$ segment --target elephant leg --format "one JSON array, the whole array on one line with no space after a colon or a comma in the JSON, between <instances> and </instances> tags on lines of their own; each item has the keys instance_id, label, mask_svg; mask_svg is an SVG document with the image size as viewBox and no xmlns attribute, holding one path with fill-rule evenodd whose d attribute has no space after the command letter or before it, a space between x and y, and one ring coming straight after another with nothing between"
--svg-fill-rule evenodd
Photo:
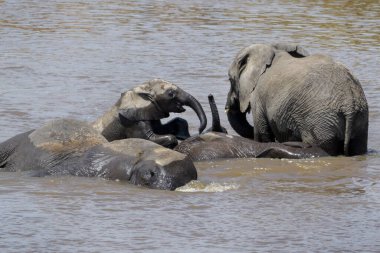
<instances>
[{"instance_id":1,"label":"elephant leg","mask_svg":"<svg viewBox=\"0 0 380 253\"><path fill-rule=\"evenodd\" d=\"M322 142L323 143L318 144L322 149L326 151L329 155L334 156L338 156L339 154L343 154L344 141L337 139L339 138L334 138L334 139Z\"/></svg>"},{"instance_id":2,"label":"elephant leg","mask_svg":"<svg viewBox=\"0 0 380 253\"><path fill-rule=\"evenodd\" d=\"M367 153L367 138L365 138L361 136L356 136L358 137L352 138L350 140L349 145L348 156L362 155ZM330 140L327 142L321 143L319 146L332 156L335 156L344 154L344 141L337 138L333 138L335 139Z\"/></svg>"},{"instance_id":3,"label":"elephant leg","mask_svg":"<svg viewBox=\"0 0 380 253\"><path fill-rule=\"evenodd\" d=\"M164 135L165 134L169 134L174 135L177 139L182 140L184 140L190 137L188 123L186 120L179 117L177 117L164 124L160 123L162 122L158 120L154 121L151 121L153 130L155 133Z\"/></svg>"},{"instance_id":4,"label":"elephant leg","mask_svg":"<svg viewBox=\"0 0 380 253\"><path fill-rule=\"evenodd\" d=\"M349 144L348 153L348 155L352 156L357 155L362 155L367 153L368 149L368 115L366 114L359 114L356 118L355 122L353 126L352 130L355 134L355 135L351 137Z\"/></svg>"},{"instance_id":5,"label":"elephant leg","mask_svg":"<svg viewBox=\"0 0 380 253\"><path fill-rule=\"evenodd\" d=\"M141 135L146 139L168 148L173 148L178 145L178 141L174 135L169 134L161 135L157 134L154 132L150 121L139 121L137 125L138 130L139 130Z\"/></svg>"},{"instance_id":6,"label":"elephant leg","mask_svg":"<svg viewBox=\"0 0 380 253\"><path fill-rule=\"evenodd\" d=\"M302 142L319 146L321 148L331 156L336 156L343 153L344 149L344 140L340 139L335 132L335 128L327 125L320 125L313 128L303 129L300 132Z\"/></svg>"},{"instance_id":7,"label":"elephant leg","mask_svg":"<svg viewBox=\"0 0 380 253\"><path fill-rule=\"evenodd\" d=\"M254 140L260 142L273 142L275 141L275 137L265 116L263 113L257 113L253 116L254 118Z\"/></svg>"},{"instance_id":8,"label":"elephant leg","mask_svg":"<svg viewBox=\"0 0 380 253\"><path fill-rule=\"evenodd\" d=\"M349 156L362 155L367 153L367 138L363 136L359 136L361 137L357 137L350 140L349 146L349 150L348 154Z\"/></svg>"}]
</instances>

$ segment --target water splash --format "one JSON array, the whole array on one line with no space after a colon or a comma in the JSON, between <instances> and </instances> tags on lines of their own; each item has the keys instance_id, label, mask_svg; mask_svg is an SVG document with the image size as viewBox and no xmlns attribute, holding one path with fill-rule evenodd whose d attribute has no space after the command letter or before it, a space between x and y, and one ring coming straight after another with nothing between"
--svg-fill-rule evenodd
<instances>
[{"instance_id":1,"label":"water splash","mask_svg":"<svg viewBox=\"0 0 380 253\"><path fill-rule=\"evenodd\" d=\"M176 191L185 192L222 192L231 190L235 190L239 189L240 185L231 183L217 183L213 182L209 183L205 183L200 181L195 180L197 181L192 181L184 186L177 188Z\"/></svg>"}]
</instances>

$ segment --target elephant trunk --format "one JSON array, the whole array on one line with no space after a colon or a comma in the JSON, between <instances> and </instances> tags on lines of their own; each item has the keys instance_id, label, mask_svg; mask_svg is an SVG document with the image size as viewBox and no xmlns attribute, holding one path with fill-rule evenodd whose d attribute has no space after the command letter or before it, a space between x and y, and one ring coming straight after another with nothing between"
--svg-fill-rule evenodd
<instances>
[{"instance_id":1,"label":"elephant trunk","mask_svg":"<svg viewBox=\"0 0 380 253\"><path fill-rule=\"evenodd\" d=\"M208 97L210 107L212 116L212 124L211 131L227 133L227 131L220 123L220 119L218 111L214 98L212 94L209 94Z\"/></svg>"},{"instance_id":2,"label":"elephant trunk","mask_svg":"<svg viewBox=\"0 0 380 253\"><path fill-rule=\"evenodd\" d=\"M241 113L240 111L228 110L227 113L228 120L231 126L237 133L243 137L253 139L254 137L254 130L253 126L248 123L246 116L247 113Z\"/></svg>"},{"instance_id":3,"label":"elephant trunk","mask_svg":"<svg viewBox=\"0 0 380 253\"><path fill-rule=\"evenodd\" d=\"M254 139L254 130L253 126L249 124L246 117L247 111L245 112L241 112L240 109L240 102L236 95L236 93L231 90L230 90L227 97L227 103L226 101L225 109L227 113L228 120L231 126L237 133L243 137L247 138Z\"/></svg>"},{"instance_id":4,"label":"elephant trunk","mask_svg":"<svg viewBox=\"0 0 380 253\"><path fill-rule=\"evenodd\" d=\"M212 94L209 94L208 98L212 115L212 129L217 129L221 128L220 121L219 113L218 113L216 105L214 98Z\"/></svg>"},{"instance_id":5,"label":"elephant trunk","mask_svg":"<svg viewBox=\"0 0 380 253\"><path fill-rule=\"evenodd\" d=\"M199 133L203 133L202 132L206 127L207 123L207 119L204 111L200 103L191 95L185 92L184 93L186 94L183 101L181 101L184 105L188 106L193 109L196 113L200 121Z\"/></svg>"}]
</instances>

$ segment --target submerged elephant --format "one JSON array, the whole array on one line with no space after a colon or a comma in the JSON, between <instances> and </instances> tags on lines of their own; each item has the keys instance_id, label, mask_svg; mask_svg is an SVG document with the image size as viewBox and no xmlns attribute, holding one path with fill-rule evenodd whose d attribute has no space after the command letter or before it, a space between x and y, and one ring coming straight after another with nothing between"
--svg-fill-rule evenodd
<instances>
[{"instance_id":1,"label":"submerged elephant","mask_svg":"<svg viewBox=\"0 0 380 253\"><path fill-rule=\"evenodd\" d=\"M202 107L198 101L192 96L172 83L159 79L155 79L136 87L122 94L120 98L115 105L93 123L93 127L99 131L108 141L127 138L140 138L150 140L163 146L172 148L178 144L177 139L185 139L189 137L188 125L186 121L180 118L176 118L164 125L161 124L160 119L168 117L170 112L185 112L184 105L191 107L196 113L200 120L199 134L203 131L208 123Z\"/></svg>"},{"instance_id":2,"label":"submerged elephant","mask_svg":"<svg viewBox=\"0 0 380 253\"><path fill-rule=\"evenodd\" d=\"M194 161L198 161L227 158L287 158L291 159L320 157L329 155L324 150L316 146L314 146L300 142L276 143L274 142L262 143L246 138L238 136L233 136L228 134L224 127L221 126L218 111L213 96L209 94L209 99L212 115L212 124L211 131L201 135L191 137L183 141L173 149L189 156Z\"/></svg>"},{"instance_id":3,"label":"submerged elephant","mask_svg":"<svg viewBox=\"0 0 380 253\"><path fill-rule=\"evenodd\" d=\"M230 158L286 158L290 159L313 158L317 157L328 156L328 154L321 148L300 142L278 143L274 142L262 143L239 136L235 136L218 132L208 132L201 135L191 137L185 140L173 149L187 155L191 160L196 161Z\"/></svg>"},{"instance_id":4,"label":"submerged elephant","mask_svg":"<svg viewBox=\"0 0 380 253\"><path fill-rule=\"evenodd\" d=\"M367 153L368 123L368 107L365 95L359 82L346 67L325 55L317 54L309 56L307 52L299 46L282 44L270 45L254 44L245 48L238 53L229 70L229 75L231 86L227 99L226 108L228 119L232 127L239 135L262 142L278 141L280 142L297 141L320 146L331 155L358 155ZM253 117L253 126L246 120L246 114L251 110Z\"/></svg>"},{"instance_id":5,"label":"submerged elephant","mask_svg":"<svg viewBox=\"0 0 380 253\"><path fill-rule=\"evenodd\" d=\"M60 175L70 175L92 177L102 177L108 179L115 179L127 181L133 184L151 188L172 190L198 178L193 162L187 156L146 140L133 138L109 142L88 123L76 120L62 119L50 122L38 129L17 135L0 144L0 171L31 171L33 176Z\"/></svg>"}]
</instances>

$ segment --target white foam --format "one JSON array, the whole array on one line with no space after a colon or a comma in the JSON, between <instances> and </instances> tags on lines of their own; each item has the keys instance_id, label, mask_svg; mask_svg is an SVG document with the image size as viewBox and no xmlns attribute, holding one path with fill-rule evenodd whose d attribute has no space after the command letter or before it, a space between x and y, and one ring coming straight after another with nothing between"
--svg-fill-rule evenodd
<instances>
[{"instance_id":1,"label":"white foam","mask_svg":"<svg viewBox=\"0 0 380 253\"><path fill-rule=\"evenodd\" d=\"M222 192L232 190L237 190L240 186L241 185L230 183L217 183L213 182L205 184L205 183L198 181L192 181L184 186L177 188L176 191L185 192Z\"/></svg>"}]
</instances>

